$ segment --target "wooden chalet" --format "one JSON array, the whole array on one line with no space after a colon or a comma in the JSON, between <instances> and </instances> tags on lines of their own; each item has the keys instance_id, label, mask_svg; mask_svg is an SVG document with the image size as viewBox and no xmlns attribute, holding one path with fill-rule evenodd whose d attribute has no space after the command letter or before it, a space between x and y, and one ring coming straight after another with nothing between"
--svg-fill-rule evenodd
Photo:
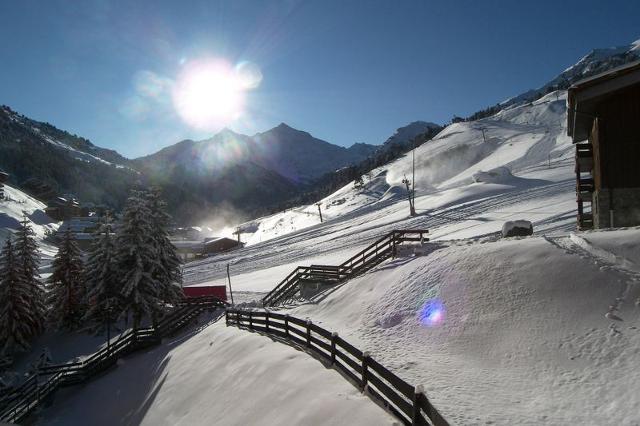
<instances>
[{"instance_id":1,"label":"wooden chalet","mask_svg":"<svg viewBox=\"0 0 640 426\"><path fill-rule=\"evenodd\" d=\"M224 237L217 238L211 238L205 239L203 253L206 256L244 247L244 243L240 242L235 239Z\"/></svg>"},{"instance_id":2,"label":"wooden chalet","mask_svg":"<svg viewBox=\"0 0 640 426\"><path fill-rule=\"evenodd\" d=\"M640 225L640 173L637 169L637 163L640 158L640 60L575 83L568 91L568 123L567 132L572 138L576 148L576 161L575 165L578 212L578 225L580 229L632 226Z\"/></svg>"},{"instance_id":3,"label":"wooden chalet","mask_svg":"<svg viewBox=\"0 0 640 426\"><path fill-rule=\"evenodd\" d=\"M46 203L48 204L45 210L46 214L53 219L58 221L67 220L76 217L81 216L81 209L78 201L72 198L57 197Z\"/></svg>"}]
</instances>

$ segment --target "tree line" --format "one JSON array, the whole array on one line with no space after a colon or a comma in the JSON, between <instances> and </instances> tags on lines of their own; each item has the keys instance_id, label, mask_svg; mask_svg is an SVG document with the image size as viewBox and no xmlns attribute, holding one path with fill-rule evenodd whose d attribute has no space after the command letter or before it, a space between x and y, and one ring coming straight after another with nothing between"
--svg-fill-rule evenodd
<instances>
[{"instance_id":1,"label":"tree line","mask_svg":"<svg viewBox=\"0 0 640 426\"><path fill-rule=\"evenodd\" d=\"M94 232L92 245L85 260L70 229L64 231L52 264L52 272L46 282L41 283L39 271L40 257L34 231L25 215L15 235L7 239L0 254L0 353L7 354L28 350L31 342L47 328L68 330L91 329L98 332L119 320L132 321L133 329L138 328L145 317L155 323L167 306L174 305L183 297L180 260L168 237L169 215L157 189L147 191L135 190L130 193L120 220L116 224L108 213Z\"/></svg>"}]
</instances>

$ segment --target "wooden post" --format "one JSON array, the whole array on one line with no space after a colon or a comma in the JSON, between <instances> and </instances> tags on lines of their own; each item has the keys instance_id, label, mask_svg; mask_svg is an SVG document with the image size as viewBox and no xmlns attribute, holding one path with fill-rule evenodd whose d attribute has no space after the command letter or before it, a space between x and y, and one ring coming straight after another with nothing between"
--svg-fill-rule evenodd
<instances>
[{"instance_id":1,"label":"wooden post","mask_svg":"<svg viewBox=\"0 0 640 426\"><path fill-rule=\"evenodd\" d=\"M310 327L312 323L311 320L307 319L306 326L306 335L307 347L310 347L311 345L311 327Z\"/></svg>"},{"instance_id":2,"label":"wooden post","mask_svg":"<svg viewBox=\"0 0 640 426\"><path fill-rule=\"evenodd\" d=\"M230 292L231 302L232 306L234 306L234 302L232 289L231 285L230 274L230 266L227 262L226 268L227 272L228 282Z\"/></svg>"},{"instance_id":3,"label":"wooden post","mask_svg":"<svg viewBox=\"0 0 640 426\"><path fill-rule=\"evenodd\" d=\"M269 313L267 310L265 313L265 324L266 332L269 333Z\"/></svg>"},{"instance_id":4,"label":"wooden post","mask_svg":"<svg viewBox=\"0 0 640 426\"><path fill-rule=\"evenodd\" d=\"M284 320L284 326L286 337L288 338L290 337L289 330L289 316L290 315L286 314Z\"/></svg>"},{"instance_id":5,"label":"wooden post","mask_svg":"<svg viewBox=\"0 0 640 426\"><path fill-rule=\"evenodd\" d=\"M253 329L253 324L252 311L249 311L249 327L252 331Z\"/></svg>"},{"instance_id":6,"label":"wooden post","mask_svg":"<svg viewBox=\"0 0 640 426\"><path fill-rule=\"evenodd\" d=\"M420 424L419 420L420 418L420 401L423 396L424 391L422 385L417 385L414 390L414 394L412 400L413 409L412 418L412 425L415 426Z\"/></svg>"},{"instance_id":7,"label":"wooden post","mask_svg":"<svg viewBox=\"0 0 640 426\"><path fill-rule=\"evenodd\" d=\"M362 389L363 393L367 388L368 380L368 368L369 352L364 351L362 361Z\"/></svg>"},{"instance_id":8,"label":"wooden post","mask_svg":"<svg viewBox=\"0 0 640 426\"><path fill-rule=\"evenodd\" d=\"M336 341L338 336L338 332L333 332L331 336L331 365L335 365L336 355Z\"/></svg>"},{"instance_id":9,"label":"wooden post","mask_svg":"<svg viewBox=\"0 0 640 426\"><path fill-rule=\"evenodd\" d=\"M322 203L320 202L316 202L318 203L315 203L318 208L320 220L322 224L323 220L321 209L321 205Z\"/></svg>"},{"instance_id":10,"label":"wooden post","mask_svg":"<svg viewBox=\"0 0 640 426\"><path fill-rule=\"evenodd\" d=\"M229 310L225 310L225 321L227 328L229 325Z\"/></svg>"}]
</instances>

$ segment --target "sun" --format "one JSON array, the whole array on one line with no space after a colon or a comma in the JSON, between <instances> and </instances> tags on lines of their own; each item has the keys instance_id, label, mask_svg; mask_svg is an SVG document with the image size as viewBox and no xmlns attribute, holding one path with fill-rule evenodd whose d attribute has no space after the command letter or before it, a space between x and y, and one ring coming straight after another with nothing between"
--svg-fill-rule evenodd
<instances>
[{"instance_id":1,"label":"sun","mask_svg":"<svg viewBox=\"0 0 640 426\"><path fill-rule=\"evenodd\" d=\"M184 121L197 128L207 130L218 128L227 125L240 117L244 110L247 91L257 87L262 77L260 71L253 65L249 66L244 63L234 66L223 60L217 59L207 59L185 63L176 81L173 92L173 101L176 110Z\"/></svg>"}]
</instances>

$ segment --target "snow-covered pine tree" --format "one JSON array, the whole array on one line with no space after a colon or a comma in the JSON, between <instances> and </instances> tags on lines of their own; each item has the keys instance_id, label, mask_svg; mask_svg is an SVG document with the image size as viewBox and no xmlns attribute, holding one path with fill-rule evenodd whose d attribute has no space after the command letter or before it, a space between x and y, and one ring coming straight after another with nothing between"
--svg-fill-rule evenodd
<instances>
[{"instance_id":1,"label":"snow-covered pine tree","mask_svg":"<svg viewBox=\"0 0 640 426\"><path fill-rule=\"evenodd\" d=\"M160 287L152 275L162 267L158 261L155 246L150 218L151 214L147 206L146 198L143 192L133 190L130 195L124 210L121 223L116 240L116 259L120 291L122 298L123 310L133 315L133 328L137 330L144 315L154 316L160 309L161 296Z\"/></svg>"},{"instance_id":2,"label":"snow-covered pine tree","mask_svg":"<svg viewBox=\"0 0 640 426\"><path fill-rule=\"evenodd\" d=\"M38 278L40 277L38 270L40 259L37 243L35 239L35 234L25 213L16 234L15 250L20 268L21 278L28 291L29 296L30 314L36 329L36 333L42 332L44 328L46 311L44 290Z\"/></svg>"},{"instance_id":3,"label":"snow-covered pine tree","mask_svg":"<svg viewBox=\"0 0 640 426\"><path fill-rule=\"evenodd\" d=\"M57 253L52 263L53 271L48 280L48 286L47 303L50 309L50 316L53 323L57 328L64 328L68 330L77 328L81 325L84 312L85 289L83 275L83 263L80 251L71 230L67 228L59 245Z\"/></svg>"},{"instance_id":4,"label":"snow-covered pine tree","mask_svg":"<svg viewBox=\"0 0 640 426\"><path fill-rule=\"evenodd\" d=\"M10 237L7 239L0 255L0 350L3 354L21 350L29 349L29 342L39 331L40 324L36 320L32 314L30 299L31 293L30 289L23 280L20 263Z\"/></svg>"},{"instance_id":5,"label":"snow-covered pine tree","mask_svg":"<svg viewBox=\"0 0 640 426\"><path fill-rule=\"evenodd\" d=\"M147 206L150 212L150 222L152 230L152 235L159 265L159 268L153 272L153 276L160 288L160 297L163 302L170 304L175 304L183 298L182 281L181 262L174 245L170 242L168 234L168 226L170 225L171 217L166 211L166 203L162 200L159 188L153 188L145 194Z\"/></svg>"},{"instance_id":6,"label":"snow-covered pine tree","mask_svg":"<svg viewBox=\"0 0 640 426\"><path fill-rule=\"evenodd\" d=\"M100 225L94 234L93 243L89 252L85 269L86 303L87 307L86 318L101 327L115 321L122 312L115 259L115 240L111 216L107 213L102 220Z\"/></svg>"}]
</instances>

